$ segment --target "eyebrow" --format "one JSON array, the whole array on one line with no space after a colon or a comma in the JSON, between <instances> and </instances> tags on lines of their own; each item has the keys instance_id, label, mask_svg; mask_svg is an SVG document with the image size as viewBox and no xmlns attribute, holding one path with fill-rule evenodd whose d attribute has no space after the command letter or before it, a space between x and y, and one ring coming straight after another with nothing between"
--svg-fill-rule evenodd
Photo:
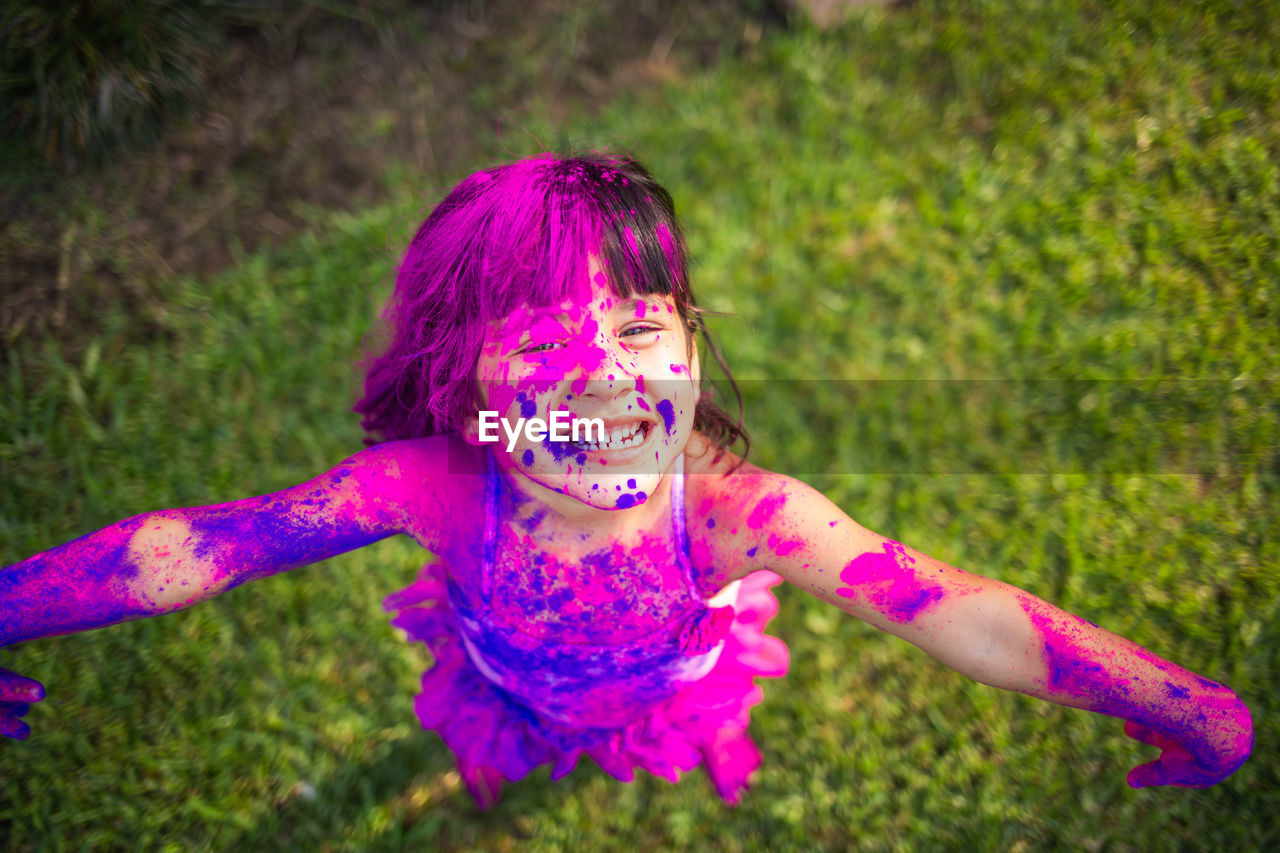
<instances>
[{"instance_id":1,"label":"eyebrow","mask_svg":"<svg viewBox=\"0 0 1280 853\"><path fill-rule=\"evenodd\" d=\"M624 309L632 311L640 304L646 305L646 311L651 310L657 311L665 307L664 304L656 299L645 296L633 296L621 302L614 310L620 310Z\"/></svg>"},{"instance_id":2,"label":"eyebrow","mask_svg":"<svg viewBox=\"0 0 1280 853\"><path fill-rule=\"evenodd\" d=\"M663 303L650 296L633 296L621 301L610 310L614 312L623 311L634 311L639 304L644 304L647 310L651 309L656 311L666 307ZM529 310L527 320L533 322L548 318L553 319L568 318L568 311L557 306L548 306L541 308Z\"/></svg>"},{"instance_id":3,"label":"eyebrow","mask_svg":"<svg viewBox=\"0 0 1280 853\"><path fill-rule=\"evenodd\" d=\"M537 309L529 309L525 321L526 325L514 336L516 342L510 346L511 350L520 348L529 342L529 327L547 319L559 322L568 319L568 311L557 306L548 306ZM620 301L610 312L618 312L633 313L638 305L642 304L646 305L646 318L649 312L659 312L668 306L651 296L637 295Z\"/></svg>"}]
</instances>

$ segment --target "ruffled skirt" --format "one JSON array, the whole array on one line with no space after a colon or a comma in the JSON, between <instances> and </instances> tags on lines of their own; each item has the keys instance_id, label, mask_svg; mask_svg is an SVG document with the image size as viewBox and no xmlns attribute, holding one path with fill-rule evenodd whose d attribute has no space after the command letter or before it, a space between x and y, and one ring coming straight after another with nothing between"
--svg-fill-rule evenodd
<instances>
[{"instance_id":1,"label":"ruffled skirt","mask_svg":"<svg viewBox=\"0 0 1280 853\"><path fill-rule=\"evenodd\" d=\"M384 600L384 609L396 614L391 623L427 646L436 662L422 677L422 691L415 700L415 710L425 730L435 730L454 753L460 775L481 809L496 804L503 780L518 781L539 765L551 764L553 781L570 773L584 753L615 778L630 783L637 767L672 782L705 760L708 774L721 798L736 805L763 757L747 733L750 708L762 701L763 693L753 680L757 677L781 677L788 671L789 653L783 641L763 634L765 627L779 607L769 588L783 581L778 574L762 569L742 579L735 608L736 614L721 654L710 673L622 728L575 727L540 715L488 680L467 656L447 593L444 563L425 565L415 583Z\"/></svg>"}]
</instances>

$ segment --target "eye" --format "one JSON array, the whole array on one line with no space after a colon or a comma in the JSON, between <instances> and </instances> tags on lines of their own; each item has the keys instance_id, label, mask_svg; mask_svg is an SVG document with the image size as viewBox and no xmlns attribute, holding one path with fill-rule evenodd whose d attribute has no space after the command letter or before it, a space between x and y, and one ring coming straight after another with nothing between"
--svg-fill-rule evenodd
<instances>
[{"instance_id":1,"label":"eye","mask_svg":"<svg viewBox=\"0 0 1280 853\"><path fill-rule=\"evenodd\" d=\"M530 346L520 352L527 353L545 352L559 345L557 342L547 342Z\"/></svg>"},{"instance_id":2,"label":"eye","mask_svg":"<svg viewBox=\"0 0 1280 853\"><path fill-rule=\"evenodd\" d=\"M660 331L660 327L649 325L632 326L624 331L619 335L623 337L634 336L632 333L642 334Z\"/></svg>"}]
</instances>

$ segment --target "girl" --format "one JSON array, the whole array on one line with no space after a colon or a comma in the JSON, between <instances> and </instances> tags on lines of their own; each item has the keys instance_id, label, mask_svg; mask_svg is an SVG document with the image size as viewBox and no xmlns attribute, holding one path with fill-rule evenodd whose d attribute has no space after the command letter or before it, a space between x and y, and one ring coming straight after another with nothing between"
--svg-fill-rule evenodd
<instances>
[{"instance_id":1,"label":"girl","mask_svg":"<svg viewBox=\"0 0 1280 853\"><path fill-rule=\"evenodd\" d=\"M356 406L373 445L314 480L277 493L220 505L146 512L0 571L0 645L170 612L250 581L404 533L441 558L385 603L396 625L429 648L436 663L423 677L416 713L454 751L462 778L482 808L495 803L501 785L547 763L559 779L585 754L626 782L638 767L673 781L703 761L720 796L736 804L762 758L747 734L749 708L763 699L755 677L780 677L788 668L787 648L763 630L778 606L769 588L786 579L840 609L918 646L949 666L983 683L1125 719L1125 734L1161 749L1160 757L1129 772L1128 784L1208 787L1241 767L1253 745L1250 713L1235 693L1010 585L962 571L863 528L811 486L749 464L728 449L747 434L700 392L702 316L688 283L685 244L668 194L633 159L595 154L569 158L548 155L476 173L457 186L421 225L404 259L386 316L394 333L387 351L369 364L365 396ZM19 719L44 693L39 683L0 670L0 731L18 739L29 732ZM556 416L605 429L564 438L544 429Z\"/></svg>"}]
</instances>

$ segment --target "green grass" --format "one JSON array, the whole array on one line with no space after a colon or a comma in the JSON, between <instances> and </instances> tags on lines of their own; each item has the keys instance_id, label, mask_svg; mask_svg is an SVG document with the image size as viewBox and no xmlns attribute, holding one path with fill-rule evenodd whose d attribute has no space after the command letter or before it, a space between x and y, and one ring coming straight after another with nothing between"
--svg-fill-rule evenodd
<instances>
[{"instance_id":1,"label":"green grass","mask_svg":"<svg viewBox=\"0 0 1280 853\"><path fill-rule=\"evenodd\" d=\"M605 145L635 151L672 190L692 243L700 301L737 314L715 324L736 374L745 380L757 463L810 479L861 523L962 568L1011 582L1236 690L1252 708L1258 742L1249 764L1212 790L1127 789L1123 775L1152 752L1122 736L1121 722L981 686L796 589L784 589L773 631L792 647L792 670L752 716L766 764L741 808L724 808L699 770L676 786L645 776L625 786L588 763L554 786L545 769L512 787L492 814L474 811L438 738L420 732L410 706L426 656L395 639L378 601L411 579L425 555L398 540L244 587L185 613L5 650L0 664L46 682L50 697L31 712L32 739L0 745L0 830L17 849L104 847L554 849L711 845L718 849L1169 849L1261 849L1279 842L1274 675L1280 665L1275 365L1280 354L1280 60L1274 16L1215 4L969 4L920 4L898 11L871 10L835 33L784 33L716 69L559 128L535 120L529 129L554 149ZM314 476L360 446L352 362L386 292L395 253L433 198L423 180L399 172L400 195L358 216L311 212L312 234L278 253L249 255L216 281L171 281L161 341L139 341L122 315L69 364L52 345L21 345L0 398L0 560L6 564L126 516L165 506L208 504L275 490ZM522 153L509 140L476 150L475 166ZM1140 382L1184 380L1171 391L1161 398Z\"/></svg>"}]
</instances>

